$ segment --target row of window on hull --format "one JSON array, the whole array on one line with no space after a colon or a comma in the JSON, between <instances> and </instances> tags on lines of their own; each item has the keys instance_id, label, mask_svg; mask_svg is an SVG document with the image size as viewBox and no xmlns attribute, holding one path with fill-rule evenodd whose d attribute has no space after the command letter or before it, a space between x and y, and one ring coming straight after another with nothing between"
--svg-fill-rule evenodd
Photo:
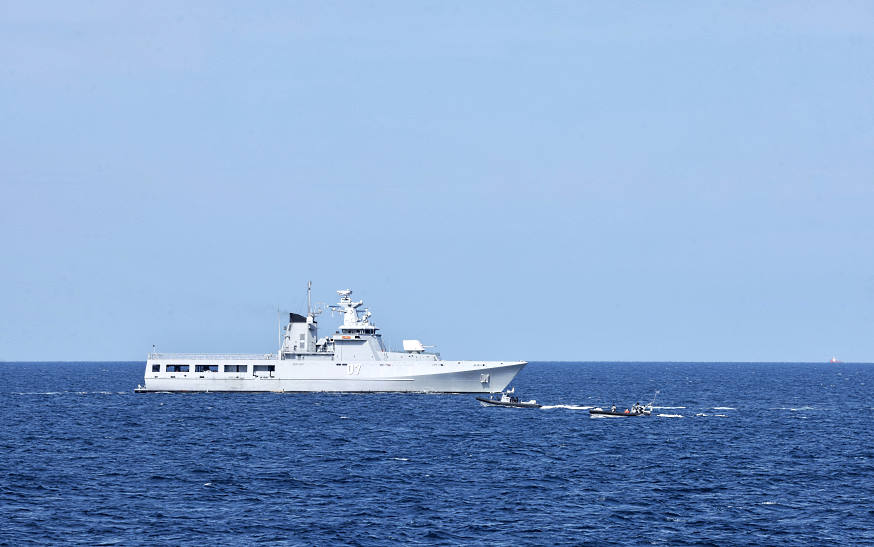
<instances>
[{"instance_id":1,"label":"row of window on hull","mask_svg":"<svg viewBox=\"0 0 874 547\"><path fill-rule=\"evenodd\" d=\"M248 365L224 365L224 372L231 372L244 373L248 372ZM195 372L219 372L219 365L195 365ZM168 364L165 368L165 372L189 372L189 365L172 365ZM275 372L275 365L253 365L253 372ZM152 364L152 372L161 372L161 364Z\"/></svg>"}]
</instances>

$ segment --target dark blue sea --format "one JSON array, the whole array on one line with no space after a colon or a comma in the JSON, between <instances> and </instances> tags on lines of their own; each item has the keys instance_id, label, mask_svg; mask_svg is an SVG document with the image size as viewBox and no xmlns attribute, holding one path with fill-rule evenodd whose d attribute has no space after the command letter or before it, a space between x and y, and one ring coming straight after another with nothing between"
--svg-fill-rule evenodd
<instances>
[{"instance_id":1,"label":"dark blue sea","mask_svg":"<svg viewBox=\"0 0 874 547\"><path fill-rule=\"evenodd\" d=\"M874 544L874 364L532 363L514 381L518 394L548 406L540 410L482 407L471 395L333 394L133 394L133 389L143 378L144 363L2 363L0 369L0 544L183 545L275 543L293 545L351 544L356 545L817 545ZM590 419L585 406L648 402L660 390L652 418Z\"/></svg>"}]
</instances>

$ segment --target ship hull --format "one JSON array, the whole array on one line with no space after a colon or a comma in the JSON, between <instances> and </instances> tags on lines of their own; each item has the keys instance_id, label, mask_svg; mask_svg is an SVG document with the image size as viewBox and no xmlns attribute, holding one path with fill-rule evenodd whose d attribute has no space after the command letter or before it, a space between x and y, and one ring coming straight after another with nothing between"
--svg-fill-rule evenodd
<instances>
[{"instance_id":1,"label":"ship hull","mask_svg":"<svg viewBox=\"0 0 874 547\"><path fill-rule=\"evenodd\" d=\"M523 362L482 363L452 362L435 363L426 366L392 365L385 363L358 363L340 366L330 363L302 365L287 361L273 361L276 370L257 375L231 374L220 372L196 372L168 374L146 374L145 385L136 389L137 393L160 392L409 392L444 393L494 393L503 391L527 363ZM261 365L269 361L253 361ZM249 364L239 360L238 364Z\"/></svg>"}]
</instances>

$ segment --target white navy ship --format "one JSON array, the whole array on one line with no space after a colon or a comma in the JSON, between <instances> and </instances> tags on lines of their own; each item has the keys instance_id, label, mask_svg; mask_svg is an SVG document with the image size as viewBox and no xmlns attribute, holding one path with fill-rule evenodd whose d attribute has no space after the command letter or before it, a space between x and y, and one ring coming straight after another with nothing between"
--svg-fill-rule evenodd
<instances>
[{"instance_id":1,"label":"white navy ship","mask_svg":"<svg viewBox=\"0 0 874 547\"><path fill-rule=\"evenodd\" d=\"M364 301L353 302L350 290L339 290L340 302L330 309L343 315L343 322L333 335L319 338L317 318L321 310L314 310L310 304L310 293L308 288L307 316L289 313L289 321L282 330L281 348L275 353L251 355L229 354L184 354L150 353L147 360L143 386L138 386L136 392L405 392L492 393L502 392L528 362L522 361L447 361L417 340L403 340L403 351L391 351L385 346L376 326L370 322L371 313L368 309L359 310Z\"/></svg>"}]
</instances>

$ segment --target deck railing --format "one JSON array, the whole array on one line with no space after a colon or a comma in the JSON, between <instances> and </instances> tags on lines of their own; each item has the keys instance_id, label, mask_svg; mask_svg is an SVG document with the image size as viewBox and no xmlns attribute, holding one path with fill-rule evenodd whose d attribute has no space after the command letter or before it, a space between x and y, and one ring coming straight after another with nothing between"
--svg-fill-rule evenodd
<instances>
[{"instance_id":1,"label":"deck railing","mask_svg":"<svg viewBox=\"0 0 874 547\"><path fill-rule=\"evenodd\" d=\"M197 360L278 360L277 354L214 354L192 353L149 353L148 358L151 360L157 359L170 360L182 359Z\"/></svg>"}]
</instances>

